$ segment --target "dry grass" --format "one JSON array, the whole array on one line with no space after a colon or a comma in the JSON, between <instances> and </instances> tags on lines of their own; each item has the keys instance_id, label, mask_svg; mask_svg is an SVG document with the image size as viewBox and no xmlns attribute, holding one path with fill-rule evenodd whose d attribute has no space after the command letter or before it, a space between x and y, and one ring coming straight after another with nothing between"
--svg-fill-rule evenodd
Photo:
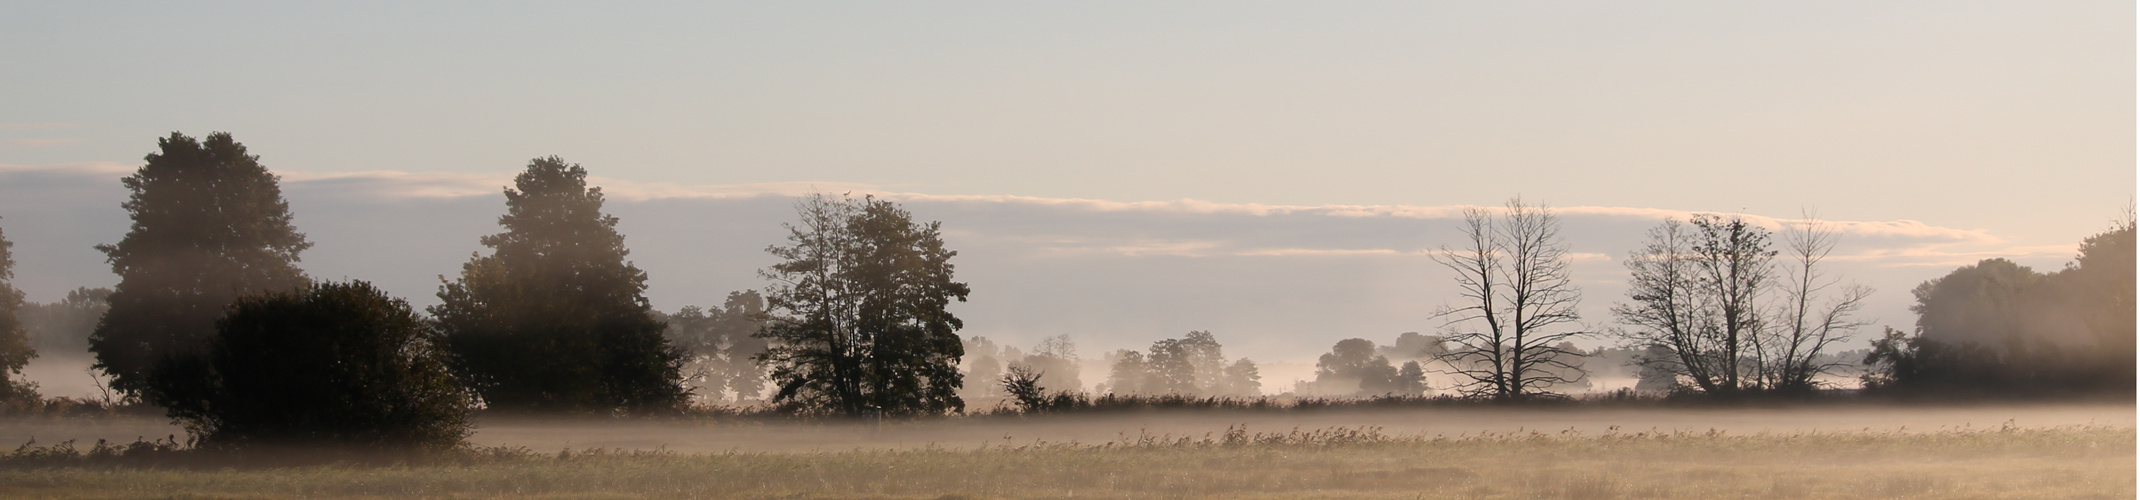
<instances>
[{"instance_id":1,"label":"dry grass","mask_svg":"<svg viewBox=\"0 0 2140 500\"><path fill-rule=\"evenodd\" d=\"M1196 436L1131 436L1100 444L1007 442L970 450L924 449L837 452L684 454L653 452L516 453L460 465L336 466L195 470L187 468L33 467L0 470L0 498L900 498L1476 498L1480 499L1757 498L2133 498L2136 437L2133 428L2087 427L2012 429L1766 434L1624 432L1447 436L1390 436L1372 429L1332 429L1258 434L1240 430Z\"/></svg>"}]
</instances>

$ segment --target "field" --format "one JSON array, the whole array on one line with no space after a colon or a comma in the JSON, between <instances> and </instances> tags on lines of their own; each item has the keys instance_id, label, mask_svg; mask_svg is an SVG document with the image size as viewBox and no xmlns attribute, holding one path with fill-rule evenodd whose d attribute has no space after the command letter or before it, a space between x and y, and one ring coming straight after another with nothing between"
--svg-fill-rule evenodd
<instances>
[{"instance_id":1,"label":"field","mask_svg":"<svg viewBox=\"0 0 2140 500\"><path fill-rule=\"evenodd\" d=\"M526 440L528 448L450 463L273 467L170 464L148 467L74 466L0 468L0 496L11 498L769 498L1616 498L2133 498L2135 454L2131 404L2086 407L1822 408L1610 411L1418 410L1310 415L1177 414L1094 417L969 419L878 425L648 423L525 421L490 422L475 441ZM626 439L630 434L686 444L680 448L588 449L585 445ZM1407 428L1321 426L1341 422L1427 422ZM567 431L581 432L568 450L532 436L571 439ZM10 422L7 433L38 427L37 422ZM1442 425L1480 428L1455 434L1432 429ZM1702 421L1721 422L1713 429L1678 424ZM1111 439L1077 437L1116 429ZM729 450L710 450L712 439L731 443ZM1528 427L1549 422L1587 425Z\"/></svg>"}]
</instances>

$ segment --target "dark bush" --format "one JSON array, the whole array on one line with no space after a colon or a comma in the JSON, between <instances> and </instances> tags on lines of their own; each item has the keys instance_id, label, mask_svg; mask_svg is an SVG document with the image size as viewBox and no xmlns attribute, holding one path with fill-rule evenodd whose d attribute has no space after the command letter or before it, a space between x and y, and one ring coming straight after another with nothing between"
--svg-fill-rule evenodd
<instances>
[{"instance_id":1,"label":"dark bush","mask_svg":"<svg viewBox=\"0 0 2140 500\"><path fill-rule=\"evenodd\" d=\"M263 445L343 445L370 448L443 448L458 445L470 431L469 415L475 397L453 377L435 343L436 334L403 300L391 298L364 281L320 283L305 290L239 299L219 322L206 363L173 368L201 370L211 385L207 399L171 406L171 415L185 423L200 447L241 448Z\"/></svg>"}]
</instances>

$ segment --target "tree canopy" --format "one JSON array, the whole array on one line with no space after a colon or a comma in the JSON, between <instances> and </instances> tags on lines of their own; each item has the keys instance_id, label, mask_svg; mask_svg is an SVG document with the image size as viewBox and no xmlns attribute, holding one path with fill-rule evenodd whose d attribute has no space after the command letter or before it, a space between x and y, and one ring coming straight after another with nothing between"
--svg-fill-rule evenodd
<instances>
[{"instance_id":1,"label":"tree canopy","mask_svg":"<svg viewBox=\"0 0 2140 500\"><path fill-rule=\"evenodd\" d=\"M944 247L938 223L917 224L910 213L886 199L818 194L797 202L800 223L788 225L788 244L767 248L782 261L760 272L773 283L766 289L770 320L761 336L775 342L759 359L770 367L778 390L773 400L792 411L844 415L916 415L963 411L964 403L957 393L963 378L957 368L965 349L956 333L964 323L946 309L952 300L965 301L971 288L953 279L952 251Z\"/></svg>"},{"instance_id":2,"label":"tree canopy","mask_svg":"<svg viewBox=\"0 0 2140 500\"><path fill-rule=\"evenodd\" d=\"M109 298L110 307L91 336L89 348L96 356L96 366L111 377L111 388L155 404L198 399L201 380L156 377L158 370L198 373L198 367L179 366L202 363L216 319L239 296L295 289L307 281L296 265L299 253L312 245L296 230L276 177L228 133L216 132L199 141L176 132L158 141L159 152L146 155L146 164L122 181L132 194L122 206L133 218L129 231L118 243L98 246L120 279Z\"/></svg>"},{"instance_id":3,"label":"tree canopy","mask_svg":"<svg viewBox=\"0 0 2140 500\"><path fill-rule=\"evenodd\" d=\"M26 330L18 316L24 302L24 294L12 286L13 274L12 243L6 239L4 233L0 233L0 402L16 401L25 398L36 398L35 386L21 379L21 371L36 354L30 343Z\"/></svg>"},{"instance_id":4,"label":"tree canopy","mask_svg":"<svg viewBox=\"0 0 2140 500\"><path fill-rule=\"evenodd\" d=\"M602 213L603 197L599 188L586 187L587 170L553 156L534 159L505 192L508 212L497 221L506 230L480 239L493 254L472 256L456 281L443 283L438 295L443 303L428 309L438 322L460 373L475 387L489 407L518 410L561 411L659 410L676 407L687 398L679 370L685 355L665 341L663 325L644 296L646 273L624 259L629 253L615 227L619 219Z\"/></svg>"},{"instance_id":5,"label":"tree canopy","mask_svg":"<svg viewBox=\"0 0 2140 500\"><path fill-rule=\"evenodd\" d=\"M443 448L458 445L469 432L473 395L455 380L436 345L435 332L404 301L389 297L368 283L359 281L344 283L322 283L300 291L241 298L219 322L202 378L210 381L204 399L175 403L173 412L203 445L221 447L303 444L331 444L383 448Z\"/></svg>"}]
</instances>

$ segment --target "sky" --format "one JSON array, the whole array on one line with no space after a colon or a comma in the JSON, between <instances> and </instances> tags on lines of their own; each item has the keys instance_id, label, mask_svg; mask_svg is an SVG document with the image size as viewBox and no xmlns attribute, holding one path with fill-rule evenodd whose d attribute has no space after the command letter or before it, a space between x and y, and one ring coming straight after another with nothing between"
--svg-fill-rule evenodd
<instances>
[{"instance_id":1,"label":"sky","mask_svg":"<svg viewBox=\"0 0 2140 500\"><path fill-rule=\"evenodd\" d=\"M1421 252L1453 241L1455 206L1494 206L1513 196L1561 208L1585 293L1585 319L1604 329L1626 273L1620 262L1659 219L1696 212L1737 212L1774 222L1813 212L1848 226L1839 272L1878 289L1869 317L1906 329L1909 287L1979 258L2003 256L2050 271L2072 257L2074 244L2124 212L2134 198L2134 6L2129 2L1391 2L814 3L312 2L303 3L15 2L0 6L0 211L0 229L17 244L17 283L38 302L115 280L89 245L116 241L126 226L118 182L164 134L230 131L281 176L299 227L317 243L301 265L316 277L369 279L418 304L432 303L439 275L454 273L503 211L499 190L530 158L554 154L587 167L605 188L658 308L715 303L728 291L755 287L795 195L821 190L880 193L943 225L974 301L956 308L973 333L1027 344L1069 333L1087 355L1211 329L1235 356L1308 361L1338 339L1434 330L1431 312L1454 298L1449 276Z\"/></svg>"}]
</instances>

